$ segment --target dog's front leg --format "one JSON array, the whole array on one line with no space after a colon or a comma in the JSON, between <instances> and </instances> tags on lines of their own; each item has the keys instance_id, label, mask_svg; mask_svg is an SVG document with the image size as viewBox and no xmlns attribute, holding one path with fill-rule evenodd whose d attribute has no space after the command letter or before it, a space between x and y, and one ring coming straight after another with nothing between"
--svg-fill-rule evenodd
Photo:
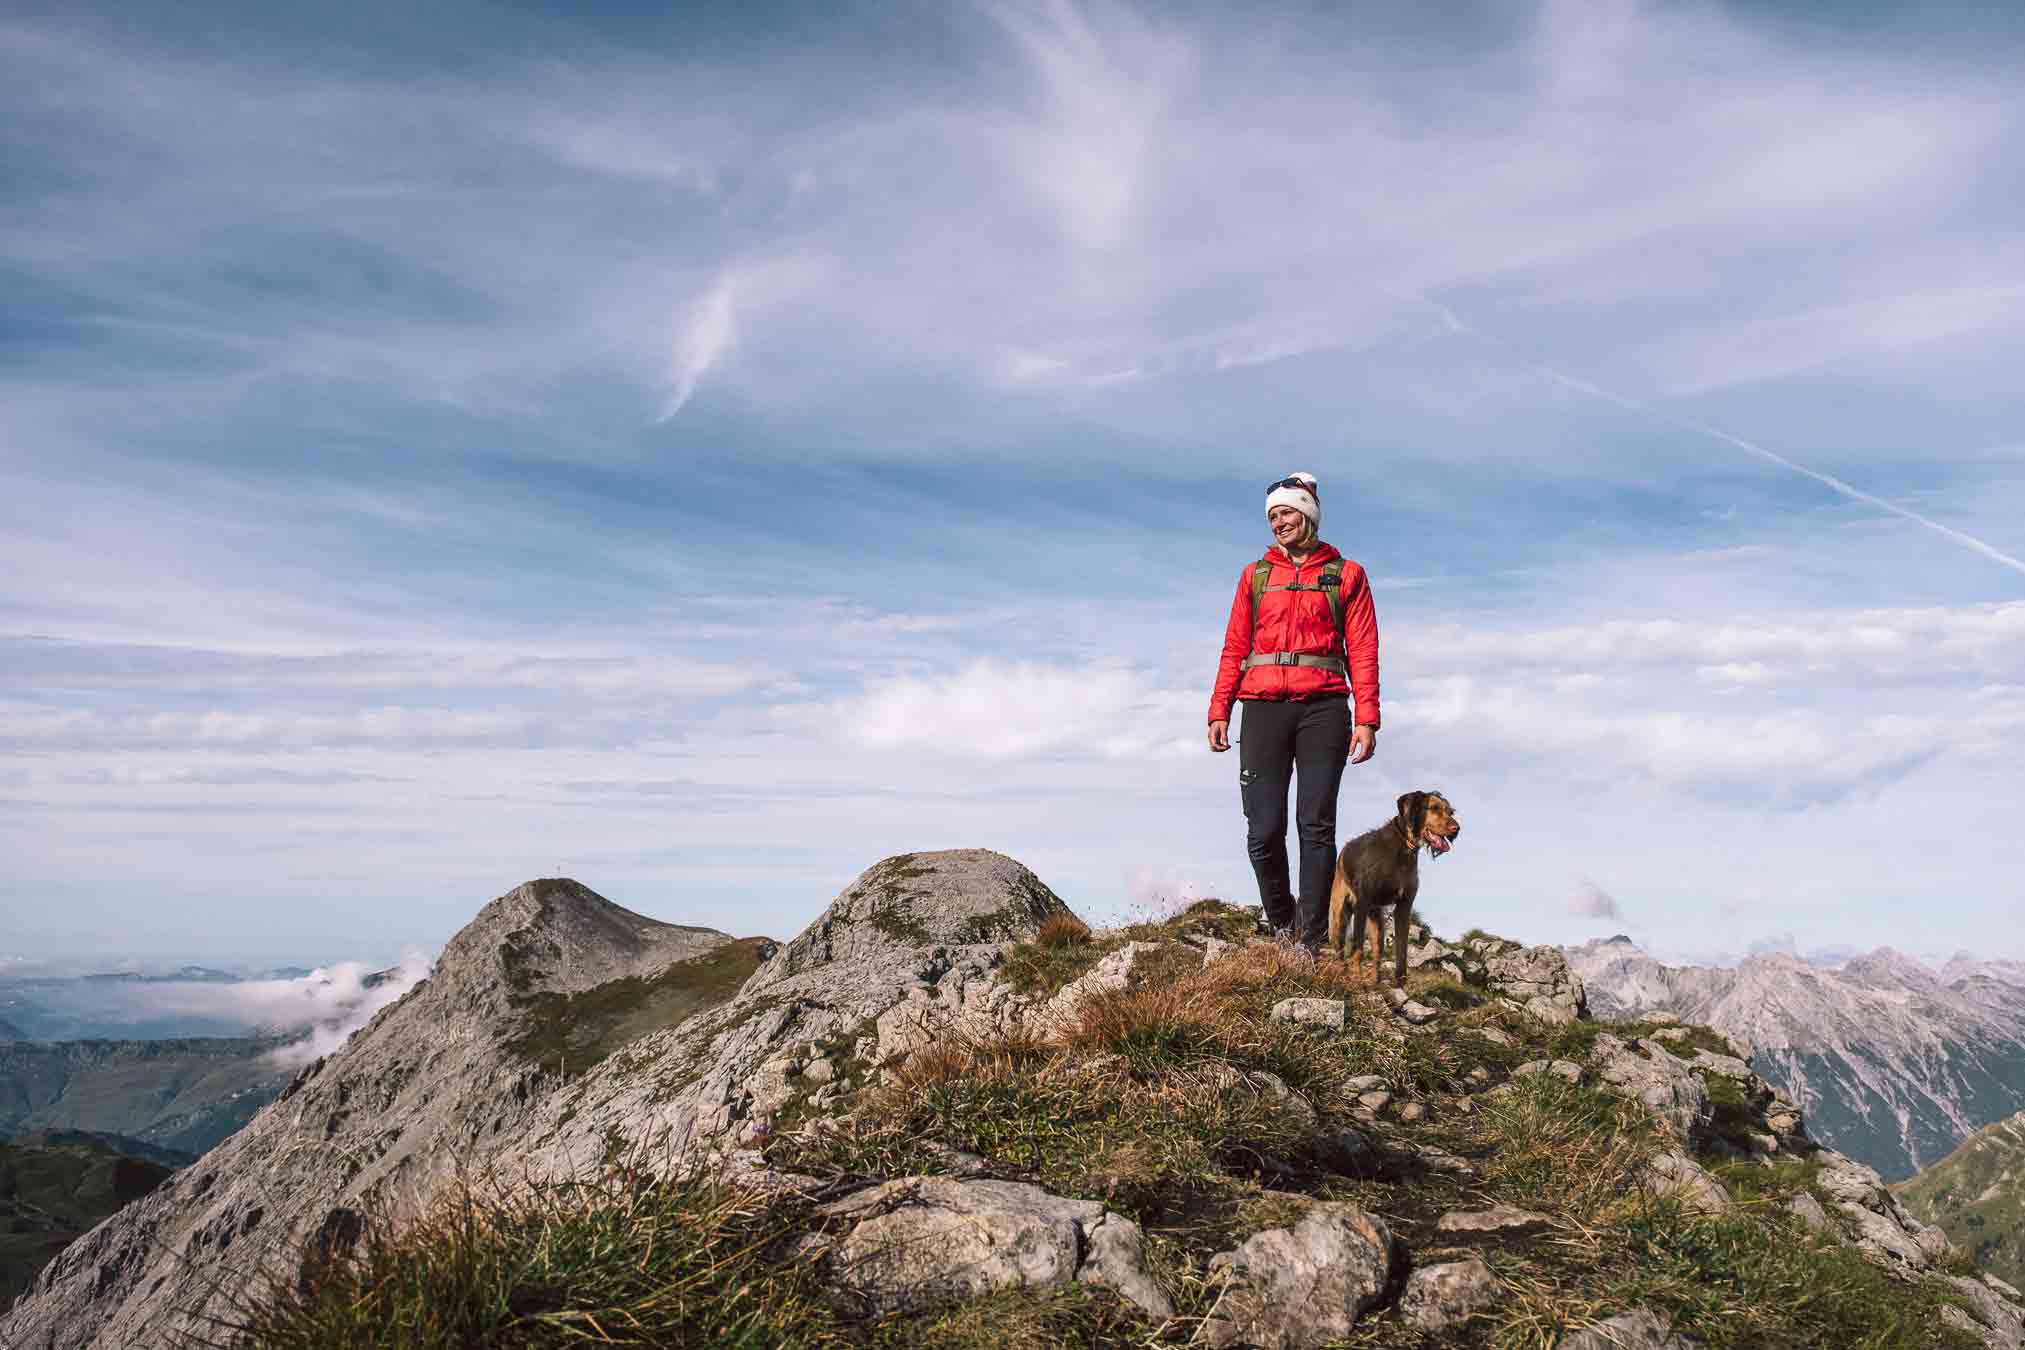
<instances>
[{"instance_id":1,"label":"dog's front leg","mask_svg":"<svg viewBox=\"0 0 2025 1350\"><path fill-rule=\"evenodd\" d=\"M1395 907L1394 924L1394 953L1396 982L1403 990L1406 980L1411 904L1411 900L1404 900Z\"/></svg>"}]
</instances>

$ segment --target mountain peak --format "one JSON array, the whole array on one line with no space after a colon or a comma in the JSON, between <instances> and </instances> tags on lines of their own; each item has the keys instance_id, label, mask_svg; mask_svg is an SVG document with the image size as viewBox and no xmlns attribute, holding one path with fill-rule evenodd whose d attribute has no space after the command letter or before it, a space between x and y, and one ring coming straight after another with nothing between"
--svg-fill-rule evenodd
<instances>
[{"instance_id":1,"label":"mountain peak","mask_svg":"<svg viewBox=\"0 0 2025 1350\"><path fill-rule=\"evenodd\" d=\"M618 978L648 973L731 941L730 936L712 929L675 924L652 919L620 906L572 878L543 878L525 882L485 906L446 946L436 968L436 977L478 977L481 972L492 974L518 995L538 989L556 993L578 992Z\"/></svg>"},{"instance_id":2,"label":"mountain peak","mask_svg":"<svg viewBox=\"0 0 2025 1350\"><path fill-rule=\"evenodd\" d=\"M784 947L754 976L750 989L760 989L834 960L858 961L940 946L966 946L1013 941L1032 936L1046 918L1069 911L1067 905L1028 868L1006 855L985 849L959 849L890 856L862 872L813 923Z\"/></svg>"}]
</instances>

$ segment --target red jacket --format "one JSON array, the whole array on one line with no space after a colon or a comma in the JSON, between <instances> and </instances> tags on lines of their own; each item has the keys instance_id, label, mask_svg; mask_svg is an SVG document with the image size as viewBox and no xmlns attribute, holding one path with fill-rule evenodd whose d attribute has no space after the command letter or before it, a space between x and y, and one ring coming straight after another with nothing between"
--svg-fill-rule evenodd
<instances>
[{"instance_id":1,"label":"red jacket","mask_svg":"<svg viewBox=\"0 0 2025 1350\"><path fill-rule=\"evenodd\" d=\"M1229 720L1234 699L1296 700L1355 691L1355 724L1379 726L1378 629L1366 574L1359 564L1346 560L1341 579L1346 654L1339 644L1325 596L1317 591L1269 591L1262 598L1254 645L1252 593L1254 565L1247 565L1238 579L1208 713L1208 721ZM1273 565L1269 585L1316 584L1324 564L1341 554L1324 542L1297 568L1278 545L1268 549L1263 560ZM1310 667L1264 665L1242 670L1243 659L1253 653L1288 652L1344 656L1351 677L1348 684L1333 670Z\"/></svg>"}]
</instances>

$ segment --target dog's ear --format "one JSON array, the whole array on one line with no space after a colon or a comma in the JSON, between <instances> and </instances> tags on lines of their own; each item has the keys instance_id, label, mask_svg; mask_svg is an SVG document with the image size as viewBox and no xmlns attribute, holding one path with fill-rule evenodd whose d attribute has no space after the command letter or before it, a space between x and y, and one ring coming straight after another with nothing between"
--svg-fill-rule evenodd
<instances>
[{"instance_id":1,"label":"dog's ear","mask_svg":"<svg viewBox=\"0 0 2025 1350\"><path fill-rule=\"evenodd\" d=\"M1410 846L1417 847L1421 840L1426 818L1428 796L1426 792L1417 790L1402 795L1397 802L1398 819Z\"/></svg>"}]
</instances>

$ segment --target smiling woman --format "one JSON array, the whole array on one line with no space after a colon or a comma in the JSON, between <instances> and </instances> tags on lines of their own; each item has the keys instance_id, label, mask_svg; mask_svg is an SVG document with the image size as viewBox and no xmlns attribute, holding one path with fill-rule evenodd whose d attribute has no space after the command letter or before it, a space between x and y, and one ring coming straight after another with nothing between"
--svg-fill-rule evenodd
<instances>
[{"instance_id":1,"label":"smiling woman","mask_svg":"<svg viewBox=\"0 0 2025 1350\"><path fill-rule=\"evenodd\" d=\"M1336 800L1344 762L1361 763L1373 755L1379 722L1378 639L1374 609L1363 569L1320 540L1320 489L1314 476L1301 472L1269 484L1265 509L1275 545L1239 577L1209 711L1208 746L1217 753L1229 749L1228 724L1233 701L1245 702L1239 774L1249 853L1267 923L1313 950L1321 944L1335 851ZM1301 859L1298 901L1290 891L1286 843L1288 787L1298 768L1297 806ZM1355 725L1348 699L1355 689Z\"/></svg>"}]
</instances>

